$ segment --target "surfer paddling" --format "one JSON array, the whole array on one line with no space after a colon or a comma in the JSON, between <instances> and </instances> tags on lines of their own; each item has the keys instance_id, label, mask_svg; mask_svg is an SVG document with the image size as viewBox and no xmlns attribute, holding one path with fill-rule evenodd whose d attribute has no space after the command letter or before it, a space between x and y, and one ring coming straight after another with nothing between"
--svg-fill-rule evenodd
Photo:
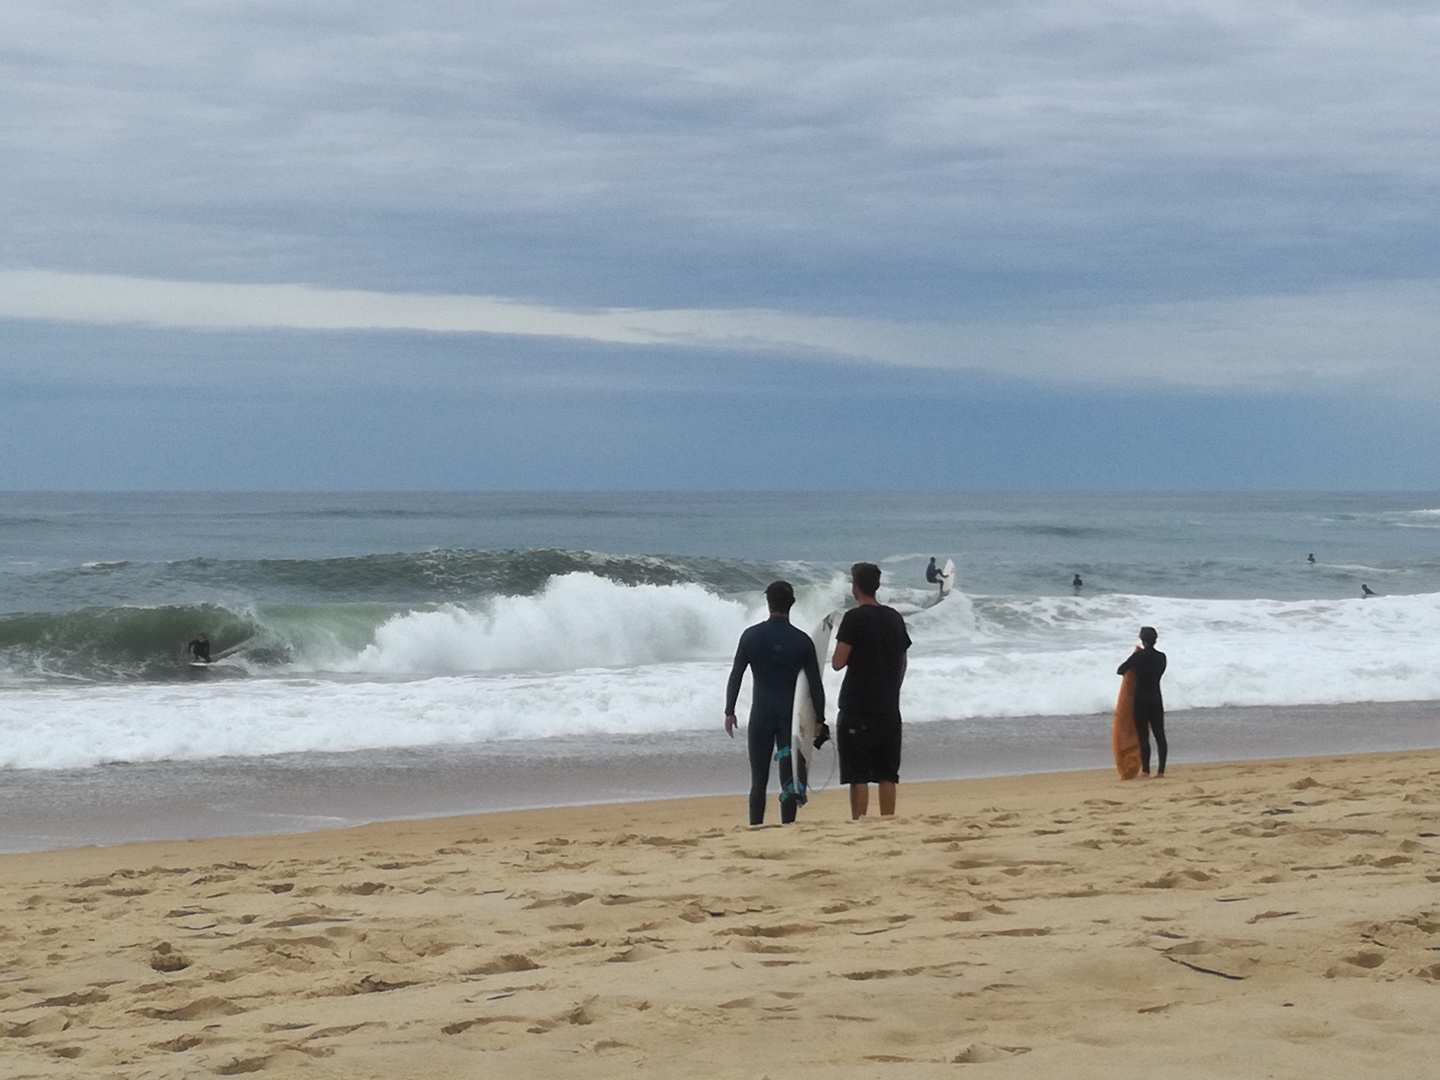
<instances>
[{"instance_id":1,"label":"surfer paddling","mask_svg":"<svg viewBox=\"0 0 1440 1080\"><path fill-rule=\"evenodd\" d=\"M852 820L867 815L870 783L878 785L880 815L894 815L902 739L899 697L911 642L902 617L892 608L878 603L876 596L882 575L879 566L862 561L852 567L852 593L859 606L845 613L838 629L832 667L847 672L839 694L837 725L841 783L849 785Z\"/></svg>"},{"instance_id":2,"label":"surfer paddling","mask_svg":"<svg viewBox=\"0 0 1440 1080\"><path fill-rule=\"evenodd\" d=\"M1160 685L1167 663L1166 655L1154 648L1159 636L1153 627L1143 625L1138 633L1143 647L1137 648L1117 669L1117 674L1123 676L1133 670L1136 675L1133 704L1133 716L1141 757L1141 772L1148 777L1151 772L1151 745L1150 736L1153 731L1157 756L1157 778L1165 775L1168 746L1164 729L1164 708Z\"/></svg>"},{"instance_id":3,"label":"surfer paddling","mask_svg":"<svg viewBox=\"0 0 1440 1080\"><path fill-rule=\"evenodd\" d=\"M799 674L805 672L817 720L817 747L830 737L824 718L824 692L814 643L808 634L790 624L789 613L795 601L794 587L784 580L772 582L765 590L769 615L767 621L748 627L741 635L728 682L725 709L725 730L732 738L738 722L734 711L746 667L752 670L753 692L747 731L747 743L750 766L749 821L752 826L763 824L772 756L779 761L781 824L793 823L804 793L796 787L791 758L791 723Z\"/></svg>"}]
</instances>

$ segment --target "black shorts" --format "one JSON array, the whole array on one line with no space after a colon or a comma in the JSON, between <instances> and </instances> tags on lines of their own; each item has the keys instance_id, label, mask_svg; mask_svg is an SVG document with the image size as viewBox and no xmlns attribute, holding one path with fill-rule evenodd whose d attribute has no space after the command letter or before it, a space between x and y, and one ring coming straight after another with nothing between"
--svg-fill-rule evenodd
<instances>
[{"instance_id":1,"label":"black shorts","mask_svg":"<svg viewBox=\"0 0 1440 1080\"><path fill-rule=\"evenodd\" d=\"M850 716L843 713L837 719L837 748L840 765L840 780L841 784L898 783L902 740L902 725L899 717Z\"/></svg>"}]
</instances>

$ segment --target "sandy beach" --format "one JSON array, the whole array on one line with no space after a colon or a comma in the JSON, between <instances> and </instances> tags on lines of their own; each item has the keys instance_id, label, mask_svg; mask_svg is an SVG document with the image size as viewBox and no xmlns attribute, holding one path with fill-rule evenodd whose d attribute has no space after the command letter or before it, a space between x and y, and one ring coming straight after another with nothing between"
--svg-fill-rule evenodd
<instances>
[{"instance_id":1,"label":"sandy beach","mask_svg":"<svg viewBox=\"0 0 1440 1080\"><path fill-rule=\"evenodd\" d=\"M989 1075L1051 1077L1417 1077L1431 1070L1440 1028L1440 751L1177 767L1166 780L1122 783L1107 771L901 785L899 817L848 822L841 790L817 796L794 828L746 828L742 798L713 798L412 821L298 835L126 845L0 857L0 1073L8 1077L138 1078L254 1074L321 1077L624 1076L784 1077Z\"/></svg>"}]
</instances>

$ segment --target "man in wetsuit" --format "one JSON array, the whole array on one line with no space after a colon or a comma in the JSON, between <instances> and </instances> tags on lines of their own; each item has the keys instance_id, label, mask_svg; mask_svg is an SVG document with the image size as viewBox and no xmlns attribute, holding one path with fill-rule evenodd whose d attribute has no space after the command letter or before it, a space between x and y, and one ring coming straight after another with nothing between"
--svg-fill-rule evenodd
<instances>
[{"instance_id":1,"label":"man in wetsuit","mask_svg":"<svg viewBox=\"0 0 1440 1080\"><path fill-rule=\"evenodd\" d=\"M774 581L766 589L769 620L749 627L741 635L727 686L724 728L732 738L738 722L734 712L746 666L752 670L753 692L747 732L750 767L749 819L751 826L763 824L772 755L780 762L780 803L782 824L794 823L798 806L806 800L802 785L796 785L791 757L791 726L798 675L803 671L806 675L817 720L817 747L830 737L824 719L824 691L814 644L809 635L790 624L789 613L796 599L792 585L785 581Z\"/></svg>"},{"instance_id":2,"label":"man in wetsuit","mask_svg":"<svg viewBox=\"0 0 1440 1080\"><path fill-rule=\"evenodd\" d=\"M832 662L834 669L847 671L839 696L837 721L841 784L849 784L852 820L867 814L870 782L877 785L881 815L894 815L901 750L901 720L899 696L907 665L907 651L911 643L903 618L892 608L878 603L876 596L882 575L879 566L863 561L852 566L852 593L859 606L846 612L836 633L837 643Z\"/></svg>"},{"instance_id":3,"label":"man in wetsuit","mask_svg":"<svg viewBox=\"0 0 1440 1080\"><path fill-rule=\"evenodd\" d=\"M1167 663L1166 655L1154 648L1159 635L1153 627L1142 626L1139 632L1142 648L1136 650L1116 670L1121 677L1133 669L1137 676L1133 711L1140 747L1143 774L1149 777L1151 770L1151 756L1150 733L1154 733L1157 755L1157 777L1164 777L1168 750L1164 726L1164 708L1160 685Z\"/></svg>"},{"instance_id":4,"label":"man in wetsuit","mask_svg":"<svg viewBox=\"0 0 1440 1080\"><path fill-rule=\"evenodd\" d=\"M196 660L207 664L212 662L211 647L207 636L203 633L199 633L195 639L188 643L187 650Z\"/></svg>"},{"instance_id":5,"label":"man in wetsuit","mask_svg":"<svg viewBox=\"0 0 1440 1080\"><path fill-rule=\"evenodd\" d=\"M944 593L947 579L944 573L938 569L935 557L931 557L925 572L926 581L933 584L937 584L942 595Z\"/></svg>"}]
</instances>

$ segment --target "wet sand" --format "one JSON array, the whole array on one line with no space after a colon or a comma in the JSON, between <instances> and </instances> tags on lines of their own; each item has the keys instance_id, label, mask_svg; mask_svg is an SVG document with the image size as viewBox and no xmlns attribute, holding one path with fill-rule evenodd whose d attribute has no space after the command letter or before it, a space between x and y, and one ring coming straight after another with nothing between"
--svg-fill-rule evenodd
<instances>
[{"instance_id":1,"label":"wet sand","mask_svg":"<svg viewBox=\"0 0 1440 1080\"><path fill-rule=\"evenodd\" d=\"M610 804L742 793L749 781L744 739L725 739L718 722L712 730L628 736L607 735L364 751L111 764L76 770L0 770L0 853L133 841L291 833L385 821L573 805ZM1440 748L1440 702L1422 701L1349 705L1228 708L1171 712L1168 722L1174 762L1192 763ZM1109 764L1110 715L985 718L907 724L903 778L907 783L1102 768ZM813 777L821 789L836 783L836 755L824 750Z\"/></svg>"},{"instance_id":2,"label":"wet sand","mask_svg":"<svg viewBox=\"0 0 1440 1080\"><path fill-rule=\"evenodd\" d=\"M794 828L746 828L738 796L544 810L380 824L287 836L164 842L0 856L0 1074L9 1077L184 1077L247 1074L320 1077L680 1077L997 1076L1078 1078L1411 1077L1429 1074L1440 1029L1440 751L1173 767L1168 779L1123 783L1100 771L901 785L899 817L849 822L840 790L819 796Z\"/></svg>"}]
</instances>

